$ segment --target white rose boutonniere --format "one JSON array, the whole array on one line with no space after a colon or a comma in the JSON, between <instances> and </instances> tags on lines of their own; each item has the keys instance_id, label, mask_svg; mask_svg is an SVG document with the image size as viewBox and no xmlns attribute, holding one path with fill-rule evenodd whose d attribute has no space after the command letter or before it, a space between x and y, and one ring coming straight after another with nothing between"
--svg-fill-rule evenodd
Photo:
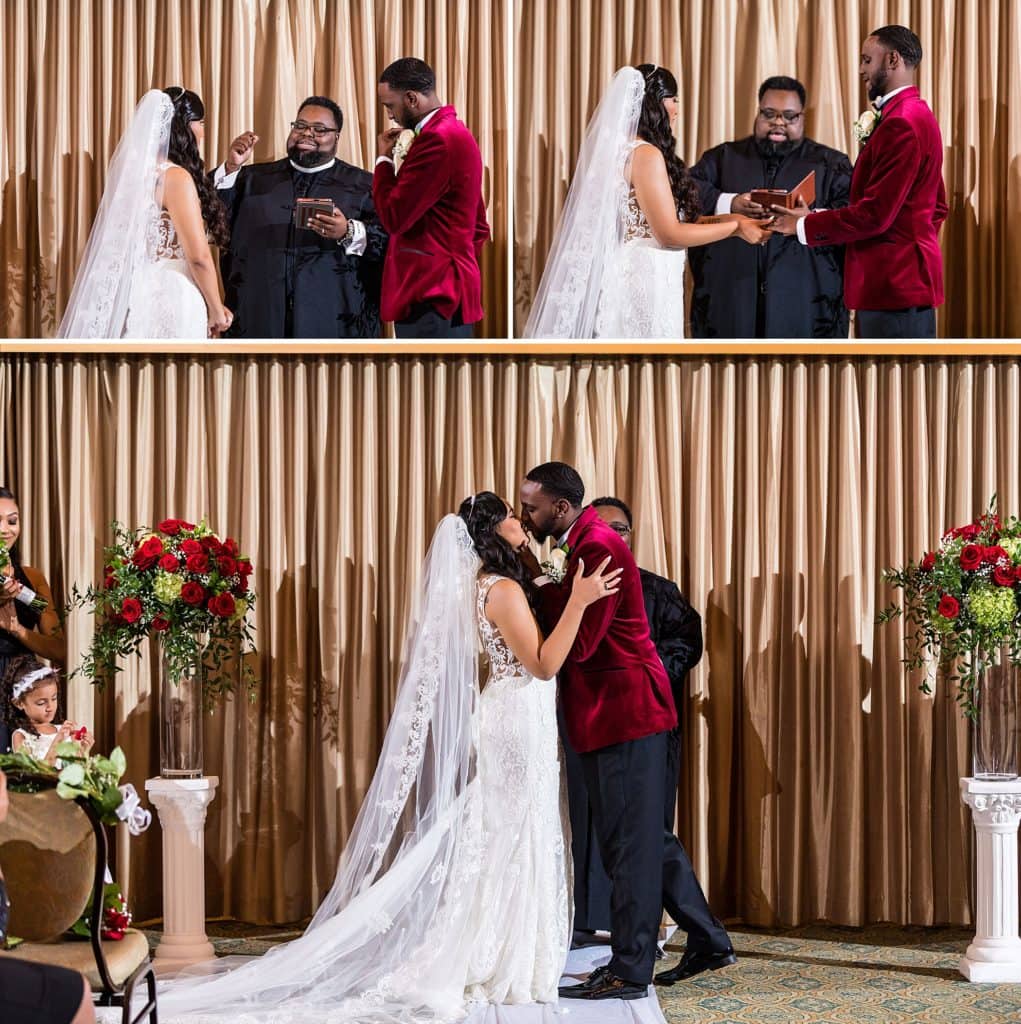
<instances>
[{"instance_id":1,"label":"white rose boutonniere","mask_svg":"<svg viewBox=\"0 0 1021 1024\"><path fill-rule=\"evenodd\" d=\"M395 174L399 172L400 168L416 138L415 132L410 129L405 129L399 135L394 147L393 155Z\"/></svg>"},{"instance_id":2,"label":"white rose boutonniere","mask_svg":"<svg viewBox=\"0 0 1021 1024\"><path fill-rule=\"evenodd\" d=\"M549 557L539 564L545 574L553 583L559 583L563 581L566 575L566 564L568 553L563 547L555 547L550 553Z\"/></svg>"},{"instance_id":3,"label":"white rose boutonniere","mask_svg":"<svg viewBox=\"0 0 1021 1024\"><path fill-rule=\"evenodd\" d=\"M881 114L872 107L861 114L853 127L853 131L856 139L860 145L864 145L874 130L880 119Z\"/></svg>"}]
</instances>

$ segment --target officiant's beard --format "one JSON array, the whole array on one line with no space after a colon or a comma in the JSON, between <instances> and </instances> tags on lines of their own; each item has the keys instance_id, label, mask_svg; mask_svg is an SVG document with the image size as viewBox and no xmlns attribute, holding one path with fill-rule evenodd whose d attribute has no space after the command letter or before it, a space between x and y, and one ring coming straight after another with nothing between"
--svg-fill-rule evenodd
<instances>
[{"instance_id":1,"label":"officiant's beard","mask_svg":"<svg viewBox=\"0 0 1021 1024\"><path fill-rule=\"evenodd\" d=\"M335 157L335 152L324 152L317 149L309 150L293 146L287 150L289 159L294 163L305 168L313 168L318 167L328 162Z\"/></svg>"},{"instance_id":2,"label":"officiant's beard","mask_svg":"<svg viewBox=\"0 0 1021 1024\"><path fill-rule=\"evenodd\" d=\"M799 145L801 140L793 140L789 138L782 142L772 142L768 137L763 139L756 138L755 143L760 156L766 159L773 157L777 157L784 158L788 155Z\"/></svg>"}]
</instances>

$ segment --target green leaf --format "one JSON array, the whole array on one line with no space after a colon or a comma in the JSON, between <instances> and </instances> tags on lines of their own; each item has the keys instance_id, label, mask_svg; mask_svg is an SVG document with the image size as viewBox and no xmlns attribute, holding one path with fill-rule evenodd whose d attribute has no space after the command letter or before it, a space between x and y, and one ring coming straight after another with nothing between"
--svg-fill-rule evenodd
<instances>
[{"instance_id":1,"label":"green leaf","mask_svg":"<svg viewBox=\"0 0 1021 1024\"><path fill-rule=\"evenodd\" d=\"M89 796L85 790L73 787L63 782L58 782L56 789L57 795L63 799L71 800L81 796Z\"/></svg>"},{"instance_id":2,"label":"green leaf","mask_svg":"<svg viewBox=\"0 0 1021 1024\"><path fill-rule=\"evenodd\" d=\"M118 779L122 777L126 770L127 765L125 755L120 747L116 747L110 754L109 761L113 767L113 771Z\"/></svg>"},{"instance_id":3,"label":"green leaf","mask_svg":"<svg viewBox=\"0 0 1021 1024\"><path fill-rule=\"evenodd\" d=\"M65 766L61 771L59 776L60 782L69 787L76 787L80 788L84 782L85 776L85 770L81 763L73 763Z\"/></svg>"}]
</instances>

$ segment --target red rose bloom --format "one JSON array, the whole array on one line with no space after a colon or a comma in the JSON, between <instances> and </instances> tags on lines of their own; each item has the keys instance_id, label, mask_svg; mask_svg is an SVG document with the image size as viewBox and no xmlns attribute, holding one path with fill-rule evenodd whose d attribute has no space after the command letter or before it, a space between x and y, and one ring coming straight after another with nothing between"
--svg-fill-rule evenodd
<instances>
[{"instance_id":1,"label":"red rose bloom","mask_svg":"<svg viewBox=\"0 0 1021 1024\"><path fill-rule=\"evenodd\" d=\"M104 589L111 589L117 585L117 581L114 569L112 566L105 567Z\"/></svg>"},{"instance_id":2,"label":"red rose bloom","mask_svg":"<svg viewBox=\"0 0 1021 1024\"><path fill-rule=\"evenodd\" d=\"M1012 568L996 565L992 576L993 580L997 585L1006 587L1013 586L1016 581L1015 572Z\"/></svg>"},{"instance_id":3,"label":"red rose bloom","mask_svg":"<svg viewBox=\"0 0 1021 1024\"><path fill-rule=\"evenodd\" d=\"M223 551L227 554L236 559L239 553L239 548L237 542L232 538L228 537L223 543Z\"/></svg>"},{"instance_id":4,"label":"red rose bloom","mask_svg":"<svg viewBox=\"0 0 1021 1024\"><path fill-rule=\"evenodd\" d=\"M120 611L120 615L124 622L130 624L135 622L141 617L142 611L142 605L136 598L124 598Z\"/></svg>"},{"instance_id":5,"label":"red rose bloom","mask_svg":"<svg viewBox=\"0 0 1021 1024\"><path fill-rule=\"evenodd\" d=\"M932 571L935 565L935 555L932 551L925 554L920 564L920 568L924 571Z\"/></svg>"},{"instance_id":6,"label":"red rose bloom","mask_svg":"<svg viewBox=\"0 0 1021 1024\"><path fill-rule=\"evenodd\" d=\"M216 537L211 535L208 535L201 538L199 543L206 552L218 553L221 547L220 543Z\"/></svg>"},{"instance_id":7,"label":"red rose bloom","mask_svg":"<svg viewBox=\"0 0 1021 1024\"><path fill-rule=\"evenodd\" d=\"M1017 581L1021 583L1021 565L1018 565L1014 570Z\"/></svg>"},{"instance_id":8,"label":"red rose bloom","mask_svg":"<svg viewBox=\"0 0 1021 1024\"><path fill-rule=\"evenodd\" d=\"M178 560L173 554L168 553L159 558L158 567L163 570L169 572L174 572L179 568L180 564Z\"/></svg>"},{"instance_id":9,"label":"red rose bloom","mask_svg":"<svg viewBox=\"0 0 1021 1024\"><path fill-rule=\"evenodd\" d=\"M164 552L163 542L159 537L151 536L145 542L140 545L139 550L148 557L157 557Z\"/></svg>"},{"instance_id":10,"label":"red rose bloom","mask_svg":"<svg viewBox=\"0 0 1021 1024\"><path fill-rule=\"evenodd\" d=\"M202 548L199 542L191 538L183 540L180 546L181 551L185 556L201 552Z\"/></svg>"},{"instance_id":11,"label":"red rose bloom","mask_svg":"<svg viewBox=\"0 0 1021 1024\"><path fill-rule=\"evenodd\" d=\"M241 576L246 578L252 574L253 570L251 562L246 558L244 559L240 559L237 564L237 571Z\"/></svg>"},{"instance_id":12,"label":"red rose bloom","mask_svg":"<svg viewBox=\"0 0 1021 1024\"><path fill-rule=\"evenodd\" d=\"M206 554L201 552L189 555L186 561L186 567L190 572L201 573L207 572L209 567L209 560Z\"/></svg>"},{"instance_id":13,"label":"red rose bloom","mask_svg":"<svg viewBox=\"0 0 1021 1024\"><path fill-rule=\"evenodd\" d=\"M968 571L977 569L983 563L985 552L985 548L981 546L973 544L968 544L962 549L959 560L961 568Z\"/></svg>"},{"instance_id":14,"label":"red rose bloom","mask_svg":"<svg viewBox=\"0 0 1021 1024\"><path fill-rule=\"evenodd\" d=\"M186 603L193 606L197 606L202 604L205 598L205 592L203 587L195 581L188 581L183 586L181 592L181 598Z\"/></svg>"},{"instance_id":15,"label":"red rose bloom","mask_svg":"<svg viewBox=\"0 0 1021 1024\"><path fill-rule=\"evenodd\" d=\"M960 610L959 602L952 595L944 594L940 600L937 609L940 615L948 619L956 619Z\"/></svg>"},{"instance_id":16,"label":"red rose bloom","mask_svg":"<svg viewBox=\"0 0 1021 1024\"><path fill-rule=\"evenodd\" d=\"M233 557L223 554L218 557L217 561L218 567L222 575L226 577L234 575L237 570L237 563Z\"/></svg>"},{"instance_id":17,"label":"red rose bloom","mask_svg":"<svg viewBox=\"0 0 1021 1024\"><path fill-rule=\"evenodd\" d=\"M181 530L181 521L176 519L166 519L158 524L157 528L159 532L171 536L175 536L179 534Z\"/></svg>"},{"instance_id":18,"label":"red rose bloom","mask_svg":"<svg viewBox=\"0 0 1021 1024\"><path fill-rule=\"evenodd\" d=\"M227 592L215 596L210 599L207 605L209 611L216 616L225 618L234 614L235 610L235 603L234 598Z\"/></svg>"},{"instance_id":19,"label":"red rose bloom","mask_svg":"<svg viewBox=\"0 0 1021 1024\"><path fill-rule=\"evenodd\" d=\"M153 567L156 563L157 559L157 555L147 555L140 549L133 554L131 561L136 567L143 570L147 570Z\"/></svg>"},{"instance_id":20,"label":"red rose bloom","mask_svg":"<svg viewBox=\"0 0 1021 1024\"><path fill-rule=\"evenodd\" d=\"M165 617L157 615L152 621L151 627L154 632L164 632L169 629L170 623Z\"/></svg>"},{"instance_id":21,"label":"red rose bloom","mask_svg":"<svg viewBox=\"0 0 1021 1024\"><path fill-rule=\"evenodd\" d=\"M995 545L993 546L988 546L984 548L984 560L991 564L1002 558L1008 561L1010 556L1001 546Z\"/></svg>"}]
</instances>

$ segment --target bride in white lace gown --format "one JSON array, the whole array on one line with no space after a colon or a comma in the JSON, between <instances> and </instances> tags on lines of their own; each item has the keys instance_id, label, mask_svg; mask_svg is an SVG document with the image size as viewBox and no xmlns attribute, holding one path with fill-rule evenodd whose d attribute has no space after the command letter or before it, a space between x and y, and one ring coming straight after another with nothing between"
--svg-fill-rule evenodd
<instances>
[{"instance_id":1,"label":"bride in white lace gown","mask_svg":"<svg viewBox=\"0 0 1021 1024\"><path fill-rule=\"evenodd\" d=\"M539 338L658 338L680 340L685 336L684 273L687 247L710 244L736 234L751 244L764 244L770 234L768 223L735 214L701 217L698 188L677 155L673 125L678 114L677 83L671 71L649 64L619 69L592 118L523 336Z\"/></svg>"},{"instance_id":2,"label":"bride in white lace gown","mask_svg":"<svg viewBox=\"0 0 1021 1024\"><path fill-rule=\"evenodd\" d=\"M529 604L533 585L517 553L529 539L508 503L491 492L481 492L441 521L430 548L408 640L394 711L374 777L343 855L334 884L303 937L242 965L220 961L215 975L173 981L159 997L162 1024L412 1024L457 1021L479 1005L554 1003L571 936L568 820L555 709L555 676L573 644L585 607L617 591L619 570L608 570L607 561L586 577L578 573L567 610L549 637L544 639ZM490 671L482 688L478 676L479 638Z\"/></svg>"},{"instance_id":3,"label":"bride in white lace gown","mask_svg":"<svg viewBox=\"0 0 1021 1024\"><path fill-rule=\"evenodd\" d=\"M204 340L229 328L233 315L223 306L209 240L222 246L229 236L226 210L205 176L199 151L204 135L204 110L201 99L191 91L176 87L145 93L108 167L107 183L58 333L60 338Z\"/></svg>"}]
</instances>

